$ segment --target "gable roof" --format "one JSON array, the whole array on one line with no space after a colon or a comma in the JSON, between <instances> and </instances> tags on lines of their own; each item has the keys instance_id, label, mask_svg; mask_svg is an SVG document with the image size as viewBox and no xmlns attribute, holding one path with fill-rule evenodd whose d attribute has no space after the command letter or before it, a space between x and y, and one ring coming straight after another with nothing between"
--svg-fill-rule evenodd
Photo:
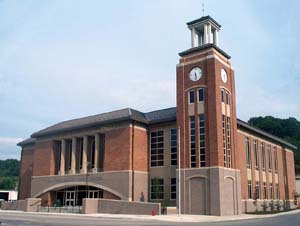
<instances>
[{"instance_id":1,"label":"gable roof","mask_svg":"<svg viewBox=\"0 0 300 226\"><path fill-rule=\"evenodd\" d=\"M278 137L264 131L253 126L239 119L237 119L237 122L238 128L243 128L251 132L272 140L276 141L277 142L294 150L298 149L297 148L297 147L287 142L281 138Z\"/></svg>"},{"instance_id":2,"label":"gable roof","mask_svg":"<svg viewBox=\"0 0 300 226\"><path fill-rule=\"evenodd\" d=\"M54 125L41 130L32 134L31 137L36 137L48 135L53 134L59 132L64 132L76 129L80 129L109 123L120 121L133 120L139 121L144 123L148 123L143 113L140 112L133 109L127 108L110 112L87 117L70 120L61 122Z\"/></svg>"},{"instance_id":3,"label":"gable roof","mask_svg":"<svg viewBox=\"0 0 300 226\"><path fill-rule=\"evenodd\" d=\"M30 138L18 143L19 146L22 146L35 143L37 137L49 135L79 129L111 123L131 120L139 122L148 125L159 123L170 122L176 122L176 115L177 111L176 107L171 107L173 108L168 108L149 112L145 113L129 108L114 111L86 117L61 122L54 125L41 130L32 134ZM296 150L298 148L291 144L280 138L254 127L243 121L237 118L237 124L238 128L243 129L264 137L275 141L289 148Z\"/></svg>"}]
</instances>

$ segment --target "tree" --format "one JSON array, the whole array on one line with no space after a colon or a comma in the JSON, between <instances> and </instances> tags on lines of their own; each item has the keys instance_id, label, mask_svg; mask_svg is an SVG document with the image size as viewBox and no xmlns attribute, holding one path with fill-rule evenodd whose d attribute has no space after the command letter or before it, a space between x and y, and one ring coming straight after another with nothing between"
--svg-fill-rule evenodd
<instances>
[{"instance_id":1,"label":"tree","mask_svg":"<svg viewBox=\"0 0 300 226\"><path fill-rule=\"evenodd\" d=\"M248 123L253 126L265 131L271 134L281 138L294 145L297 147L297 150L294 150L295 164L295 171L298 172L300 171L299 161L300 139L300 121L299 121L295 118L291 117L287 119L283 119L277 118L270 116L267 116L263 117L253 117L249 119Z\"/></svg>"}]
</instances>

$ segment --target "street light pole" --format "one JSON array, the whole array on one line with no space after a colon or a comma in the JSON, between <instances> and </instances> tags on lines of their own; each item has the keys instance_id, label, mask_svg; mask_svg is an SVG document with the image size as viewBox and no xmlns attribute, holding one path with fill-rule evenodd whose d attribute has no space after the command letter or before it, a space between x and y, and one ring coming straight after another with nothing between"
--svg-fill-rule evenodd
<instances>
[{"instance_id":1,"label":"street light pole","mask_svg":"<svg viewBox=\"0 0 300 226\"><path fill-rule=\"evenodd\" d=\"M181 215L181 185L180 187L181 183L181 164L180 147L180 127L178 127L178 215Z\"/></svg>"},{"instance_id":2,"label":"street light pole","mask_svg":"<svg viewBox=\"0 0 300 226\"><path fill-rule=\"evenodd\" d=\"M90 162L87 162L87 166L86 181L86 198L88 198L89 194L88 184L89 170Z\"/></svg>"}]
</instances>

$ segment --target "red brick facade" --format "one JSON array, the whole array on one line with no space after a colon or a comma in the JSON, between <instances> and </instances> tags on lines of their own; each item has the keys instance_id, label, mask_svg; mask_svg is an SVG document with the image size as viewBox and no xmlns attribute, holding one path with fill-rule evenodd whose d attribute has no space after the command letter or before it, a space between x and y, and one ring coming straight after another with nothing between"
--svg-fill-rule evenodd
<instances>
[{"instance_id":1,"label":"red brick facade","mask_svg":"<svg viewBox=\"0 0 300 226\"><path fill-rule=\"evenodd\" d=\"M19 183L19 195L18 199L23 199L31 197L30 195L31 189L31 181L33 165L33 158L34 148L29 148L31 149L23 149L21 155L20 175Z\"/></svg>"},{"instance_id":2,"label":"red brick facade","mask_svg":"<svg viewBox=\"0 0 300 226\"><path fill-rule=\"evenodd\" d=\"M227 54L210 42L182 53L176 70L177 105L175 111L168 109L145 114L132 109L126 109L61 123L33 134L35 140L32 149L23 143L21 160L19 198L22 199L30 196L41 196L49 205L54 203L56 190L70 187L87 186L103 190L103 198L142 201L155 199L176 205L178 194L176 178L183 173L189 177L182 179L182 213L195 213L220 215L241 213L241 202L253 204L257 181L261 201L277 199L292 201L294 197L295 187L294 156L292 150L293 146L280 139L237 121L236 108L235 75ZM191 136L190 121L192 115L195 119L195 165L191 166ZM152 178L159 178L160 187L167 187L158 199L150 195L156 191L150 183ZM196 22L197 29L214 26L213 34L220 28L213 19L204 17L201 26ZM196 66L202 70L201 78L193 82L189 75ZM175 127L180 128L180 171L176 171L176 160L178 162L178 132ZM258 159L258 168L255 164L254 141L257 141ZM198 101L198 89L204 89L204 101ZM246 138L250 143L250 159L247 163ZM189 103L189 91L194 91L194 103ZM204 117L204 130L200 132L200 115ZM262 168L262 142L264 146L265 169ZM205 164L203 165L201 149L205 143ZM171 136L174 136L174 128L176 139L171 148ZM176 159L171 159L171 152L175 149ZM154 135L152 144L150 132L164 135ZM221 77L222 71L226 71L227 79ZM192 197L199 198L201 194L202 199L195 202ZM265 194L264 185L266 189L266 197L261 197ZM200 141L202 135L204 142ZM87 166L92 164L92 169ZM80 139L81 143L75 143ZM46 190L52 186L52 190ZM249 211L246 207L243 211Z\"/></svg>"}]
</instances>

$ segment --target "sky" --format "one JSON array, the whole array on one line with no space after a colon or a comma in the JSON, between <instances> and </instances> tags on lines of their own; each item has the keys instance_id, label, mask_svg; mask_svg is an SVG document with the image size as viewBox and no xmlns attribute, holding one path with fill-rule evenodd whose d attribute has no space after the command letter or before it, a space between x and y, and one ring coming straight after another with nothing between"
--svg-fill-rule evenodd
<instances>
[{"instance_id":1,"label":"sky","mask_svg":"<svg viewBox=\"0 0 300 226\"><path fill-rule=\"evenodd\" d=\"M20 148L16 146L17 142L28 137L34 132L61 121L129 107L145 112L176 106L176 65L179 60L178 53L190 48L190 32L185 23L203 16L202 2L205 6L205 15L210 15L223 26L219 34L219 46L232 57L231 61L235 70L237 103L237 114L240 119L247 120L251 117L271 115L282 118L294 117L300 120L300 16L300 1L296 0L281 1L277 0L228 0L224 1L216 0L137 0L81 1L53 0L35 1L0 0L0 159L20 158Z\"/></svg>"}]
</instances>

